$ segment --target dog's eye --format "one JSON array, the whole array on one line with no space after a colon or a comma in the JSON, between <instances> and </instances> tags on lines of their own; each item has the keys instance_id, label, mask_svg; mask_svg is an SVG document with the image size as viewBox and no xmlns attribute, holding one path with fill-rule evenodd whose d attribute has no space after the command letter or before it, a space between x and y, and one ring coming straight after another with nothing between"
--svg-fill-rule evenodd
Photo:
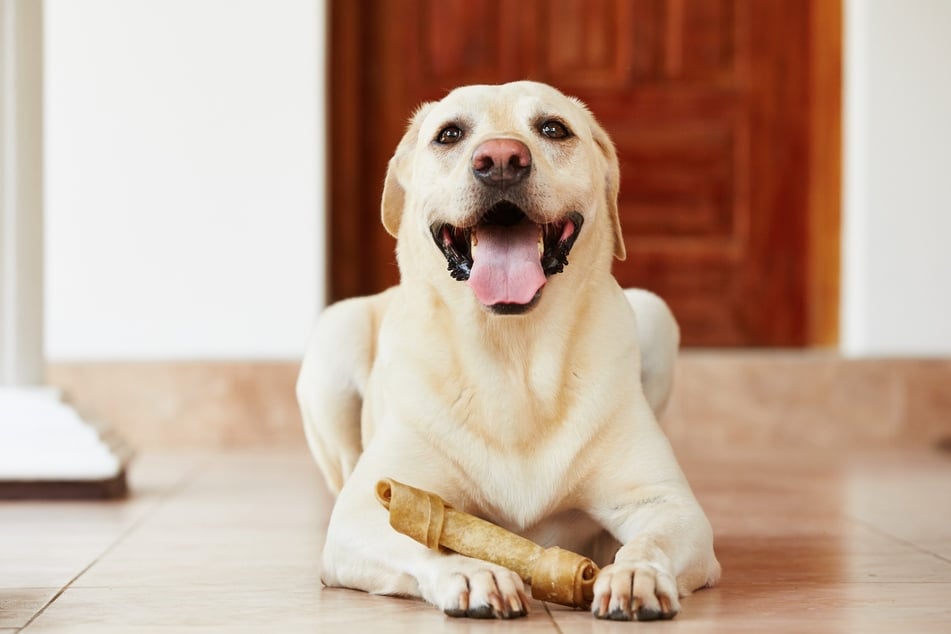
<instances>
[{"instance_id":1,"label":"dog's eye","mask_svg":"<svg viewBox=\"0 0 951 634\"><path fill-rule=\"evenodd\" d=\"M436 138L436 143L447 145L456 143L461 140L464 135L463 131L457 126L451 125L442 129L438 134Z\"/></svg>"},{"instance_id":2,"label":"dog's eye","mask_svg":"<svg viewBox=\"0 0 951 634\"><path fill-rule=\"evenodd\" d=\"M539 128L540 133L544 136L551 139L564 139L572 135L570 131L562 122L555 120L547 120L540 125Z\"/></svg>"}]
</instances>

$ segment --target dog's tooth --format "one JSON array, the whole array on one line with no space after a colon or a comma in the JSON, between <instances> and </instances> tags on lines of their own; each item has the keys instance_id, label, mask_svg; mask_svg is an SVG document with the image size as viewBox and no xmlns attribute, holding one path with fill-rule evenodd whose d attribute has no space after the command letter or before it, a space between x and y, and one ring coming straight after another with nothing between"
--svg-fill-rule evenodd
<instances>
[{"instance_id":1,"label":"dog's tooth","mask_svg":"<svg viewBox=\"0 0 951 634\"><path fill-rule=\"evenodd\" d=\"M537 246L538 250L540 256L544 255L545 248L544 243L544 226L539 224L538 229L539 229L538 234Z\"/></svg>"},{"instance_id":2,"label":"dog's tooth","mask_svg":"<svg viewBox=\"0 0 951 634\"><path fill-rule=\"evenodd\" d=\"M474 228L470 233L470 255L474 258L478 244L478 239L477 234Z\"/></svg>"}]
</instances>

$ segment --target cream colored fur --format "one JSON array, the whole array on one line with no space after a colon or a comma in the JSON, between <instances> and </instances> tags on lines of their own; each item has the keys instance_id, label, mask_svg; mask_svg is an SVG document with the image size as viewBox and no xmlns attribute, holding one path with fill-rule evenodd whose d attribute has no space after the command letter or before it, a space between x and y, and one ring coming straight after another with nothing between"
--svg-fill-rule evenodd
<instances>
[{"instance_id":1,"label":"cream colored fur","mask_svg":"<svg viewBox=\"0 0 951 634\"><path fill-rule=\"evenodd\" d=\"M625 257L617 212L618 166L612 142L583 105L542 84L521 82L499 86L464 87L417 111L389 166L382 211L384 225L397 236L401 284L377 296L348 300L329 307L318 320L301 369L297 390L309 445L331 489L339 494L328 528L322 568L323 582L374 593L418 596L452 615L513 617L528 611L523 586L515 574L498 566L458 555L433 552L394 531L373 495L376 481L387 476L436 493L457 508L471 512L544 544L613 557L598 578L593 611L599 618L671 618L679 609L679 597L719 579L711 527L693 495L656 420L669 396L679 335L676 323L663 301L646 291L623 291L610 273L612 257ZM497 315L481 306L466 284L452 279L428 228L436 221L462 225L478 220L478 182L472 177L470 156L476 144L491 138L518 139L532 151L532 174L525 185L539 218L552 222L570 211L581 211L585 221L564 272L550 276L534 309L522 315ZM574 133L570 143L556 142L537 133L540 118L557 117ZM448 151L432 142L444 125L465 121L466 137Z\"/></svg>"}]
</instances>

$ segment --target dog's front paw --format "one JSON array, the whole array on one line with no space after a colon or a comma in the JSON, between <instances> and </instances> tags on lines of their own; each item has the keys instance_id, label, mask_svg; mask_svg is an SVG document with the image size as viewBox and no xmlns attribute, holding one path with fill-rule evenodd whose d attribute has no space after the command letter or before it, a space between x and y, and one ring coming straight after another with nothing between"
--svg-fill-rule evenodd
<instances>
[{"instance_id":1,"label":"dog's front paw","mask_svg":"<svg viewBox=\"0 0 951 634\"><path fill-rule=\"evenodd\" d=\"M672 619L679 611L679 596L675 580L667 571L649 563L634 563L620 562L609 565L602 569L594 585L594 598L592 604L592 612L598 619L648 621L662 619Z\"/></svg>"},{"instance_id":2,"label":"dog's front paw","mask_svg":"<svg viewBox=\"0 0 951 634\"><path fill-rule=\"evenodd\" d=\"M428 599L451 617L488 618L500 618L507 619L525 616L528 612L528 600L524 590L524 584L517 574L507 569L482 562L472 562L440 573L433 580L429 592L424 592Z\"/></svg>"}]
</instances>

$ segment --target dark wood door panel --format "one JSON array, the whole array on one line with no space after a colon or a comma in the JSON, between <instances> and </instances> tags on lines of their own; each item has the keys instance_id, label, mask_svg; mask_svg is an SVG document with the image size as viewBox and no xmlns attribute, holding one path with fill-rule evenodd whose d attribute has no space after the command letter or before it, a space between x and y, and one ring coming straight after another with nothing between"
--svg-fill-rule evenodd
<instances>
[{"instance_id":1,"label":"dark wood door panel","mask_svg":"<svg viewBox=\"0 0 951 634\"><path fill-rule=\"evenodd\" d=\"M332 178L332 298L375 292L397 281L393 241L379 225L378 213L384 168L413 108L462 84L495 83L526 78L547 82L585 101L615 140L623 173L619 207L630 258L614 267L622 285L647 287L667 299L679 318L687 345L802 345L811 341L816 312L808 303L816 277L810 250L817 214L810 201L822 201L827 212L835 194L818 197L809 190L819 173L827 186L838 187L838 180L818 171L815 120L836 131L828 112L838 107L837 87L824 82L828 100L817 100L813 78L816 50L838 53L838 44L823 23L839 19L826 0L526 0L520 2L456 0L332 1L331 141L335 149ZM823 34L821 47L812 39Z\"/></svg>"}]
</instances>

